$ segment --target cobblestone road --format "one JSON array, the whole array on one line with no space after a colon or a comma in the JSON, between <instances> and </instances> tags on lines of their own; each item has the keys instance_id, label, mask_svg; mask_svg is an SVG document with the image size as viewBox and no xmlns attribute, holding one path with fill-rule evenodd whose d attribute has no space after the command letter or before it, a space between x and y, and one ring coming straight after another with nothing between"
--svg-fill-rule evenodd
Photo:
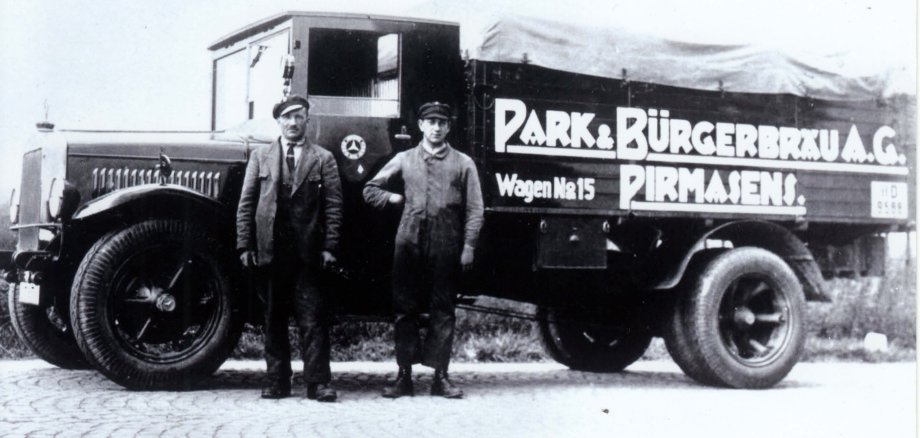
<instances>
[{"instance_id":1,"label":"cobblestone road","mask_svg":"<svg viewBox=\"0 0 920 438\"><path fill-rule=\"evenodd\" d=\"M334 404L322 404L297 397L280 400L259 400L262 364L258 362L231 361L197 390L178 392L135 392L122 389L95 372L59 370L39 361L0 361L0 434L7 436L295 436L389 437L442 436L460 437L561 436L679 437L696 436L719 437L916 437L916 368L914 364L800 364L779 387L764 391L719 390L700 386L685 378L671 362L638 362L625 373L613 375L573 372L555 364L456 364L451 375L468 394L464 400L435 399L426 394L432 375L423 371L417 372L417 391L425 395L389 401L378 396L381 388L394 375L392 363L336 363L332 366L341 400Z\"/></svg>"}]
</instances>

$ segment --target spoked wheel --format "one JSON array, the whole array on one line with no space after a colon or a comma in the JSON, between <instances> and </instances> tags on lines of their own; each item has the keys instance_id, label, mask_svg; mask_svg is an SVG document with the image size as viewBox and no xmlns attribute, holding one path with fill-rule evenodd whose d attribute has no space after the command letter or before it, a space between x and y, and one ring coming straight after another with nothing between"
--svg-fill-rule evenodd
<instances>
[{"instance_id":1,"label":"spoked wheel","mask_svg":"<svg viewBox=\"0 0 920 438\"><path fill-rule=\"evenodd\" d=\"M137 224L100 239L86 255L78 271L72 295L72 312L78 343L91 362L110 379L128 388L147 389L185 387L215 371L234 348L240 333L240 326L233 316L233 299L220 246L203 229L181 221L156 220Z\"/></svg>"},{"instance_id":2,"label":"spoked wheel","mask_svg":"<svg viewBox=\"0 0 920 438\"><path fill-rule=\"evenodd\" d=\"M150 362L167 364L183 360L199 352L213 335L219 324L222 303L220 297L220 280L208 262L196 254L178 254L177 248L172 245L162 245L144 249L125 260L115 274L112 293L107 311L111 319L117 339L130 354Z\"/></svg>"},{"instance_id":3,"label":"spoked wheel","mask_svg":"<svg viewBox=\"0 0 920 438\"><path fill-rule=\"evenodd\" d=\"M747 366L755 367L771 363L779 357L791 341L791 305L787 296L777 290L777 285L768 277L758 274L748 274L738 278L730 284L723 298L719 311L719 330L722 343L735 358Z\"/></svg>"},{"instance_id":4,"label":"spoked wheel","mask_svg":"<svg viewBox=\"0 0 920 438\"><path fill-rule=\"evenodd\" d=\"M773 386L785 377L801 356L804 343L804 300L801 286L788 264L774 254L760 248L744 247L724 252L716 257L703 268L683 299L679 299L676 322L682 326L683 346L683 358L674 357L691 377L709 384L739 388L763 388Z\"/></svg>"},{"instance_id":5,"label":"spoked wheel","mask_svg":"<svg viewBox=\"0 0 920 438\"><path fill-rule=\"evenodd\" d=\"M538 313L539 325L546 350L554 360L576 370L599 372L619 372L640 358L649 346L652 336L647 330L637 327L612 325L614 321L604 321L594 317L586 317L575 312L552 308L541 308Z\"/></svg>"}]
</instances>

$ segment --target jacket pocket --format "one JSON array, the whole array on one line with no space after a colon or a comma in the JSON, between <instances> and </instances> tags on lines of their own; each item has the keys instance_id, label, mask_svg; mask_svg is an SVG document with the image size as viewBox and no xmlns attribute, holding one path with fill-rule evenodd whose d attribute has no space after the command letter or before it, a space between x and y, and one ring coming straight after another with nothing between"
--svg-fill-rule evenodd
<instances>
[{"instance_id":1,"label":"jacket pocket","mask_svg":"<svg viewBox=\"0 0 920 438\"><path fill-rule=\"evenodd\" d=\"M259 177L260 179L269 177L272 172L271 166L268 161L263 159L259 163Z\"/></svg>"},{"instance_id":2,"label":"jacket pocket","mask_svg":"<svg viewBox=\"0 0 920 438\"><path fill-rule=\"evenodd\" d=\"M311 174L313 175L308 175L306 181L306 185L309 191L314 194L317 194L321 192L323 188L323 183L321 175Z\"/></svg>"},{"instance_id":3,"label":"jacket pocket","mask_svg":"<svg viewBox=\"0 0 920 438\"><path fill-rule=\"evenodd\" d=\"M461 181L456 181L452 181L448 186L445 195L445 206L457 206L463 203L463 190L464 188Z\"/></svg>"},{"instance_id":4,"label":"jacket pocket","mask_svg":"<svg viewBox=\"0 0 920 438\"><path fill-rule=\"evenodd\" d=\"M271 182L271 175L267 171L261 170L258 176L257 182L259 185L260 191L260 195L263 197L274 191Z\"/></svg>"}]
</instances>

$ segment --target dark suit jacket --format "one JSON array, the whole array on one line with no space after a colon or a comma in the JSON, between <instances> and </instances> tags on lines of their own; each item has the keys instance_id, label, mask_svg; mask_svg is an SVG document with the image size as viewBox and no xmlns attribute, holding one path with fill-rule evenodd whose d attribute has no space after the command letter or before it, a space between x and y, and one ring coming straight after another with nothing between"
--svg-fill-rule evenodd
<instances>
[{"instance_id":1,"label":"dark suit jacket","mask_svg":"<svg viewBox=\"0 0 920 438\"><path fill-rule=\"evenodd\" d=\"M304 149L293 176L293 189L290 207L290 218L297 239L296 246L303 260L309 263L319 260L320 253L325 250L337 255L342 217L342 188L336 163L332 153L317 145L312 144ZM257 250L257 265L262 266L268 265L273 259L273 233L276 213L279 184L281 178L282 148L278 138L271 145L258 148L252 152L247 166L237 213L237 250Z\"/></svg>"}]
</instances>

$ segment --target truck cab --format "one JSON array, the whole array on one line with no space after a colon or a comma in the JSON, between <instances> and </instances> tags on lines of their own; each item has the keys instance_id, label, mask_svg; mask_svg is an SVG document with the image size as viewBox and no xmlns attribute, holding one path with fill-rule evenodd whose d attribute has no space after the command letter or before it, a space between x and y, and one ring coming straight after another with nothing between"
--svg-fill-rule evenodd
<instances>
[{"instance_id":1,"label":"truck cab","mask_svg":"<svg viewBox=\"0 0 920 438\"><path fill-rule=\"evenodd\" d=\"M209 47L213 57L212 130L221 131L247 121L270 118L272 106L284 97L284 68L292 70L288 92L310 97L310 123L312 140L334 152L346 182L365 181L381 159L413 143L401 134L415 134L415 112L421 103L438 100L454 105L460 102L463 78L459 49L459 27L453 23L346 14L287 12L256 23L220 39Z\"/></svg>"}]
</instances>

